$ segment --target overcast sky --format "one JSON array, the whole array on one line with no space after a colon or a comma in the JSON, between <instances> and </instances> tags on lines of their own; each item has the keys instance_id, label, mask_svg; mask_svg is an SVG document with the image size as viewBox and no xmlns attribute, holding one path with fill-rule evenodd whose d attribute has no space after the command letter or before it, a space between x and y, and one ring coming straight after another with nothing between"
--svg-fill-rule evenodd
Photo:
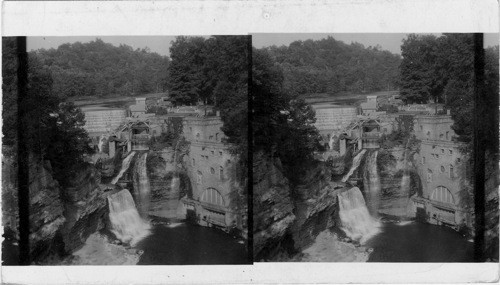
<instances>
[{"instance_id":1,"label":"overcast sky","mask_svg":"<svg viewBox=\"0 0 500 285\"><path fill-rule=\"evenodd\" d=\"M284 33L282 34L256 34L252 35L252 42L254 47L259 48L275 45L277 46L288 45L292 42L297 40L301 40L303 41L308 39L317 40L331 36L336 39L349 44L352 42L357 42L362 44L366 47L380 45L383 49L394 53L401 54L401 48L402 40L406 37L407 33L336 33L328 34L324 33L312 34L290 34ZM498 34L485 34L485 47L496 45L499 43Z\"/></svg>"},{"instance_id":2,"label":"overcast sky","mask_svg":"<svg viewBox=\"0 0 500 285\"><path fill-rule=\"evenodd\" d=\"M280 34L256 34L252 35L252 43L256 48L260 48L275 45L279 46L284 45L289 45L292 41L310 39L317 40L325 38L330 35L336 39L344 42L348 44L352 42L358 42L362 44L366 47L379 45L384 49L399 54L401 53L400 47L403 39L408 34L400 33L356 33L344 34L340 33L328 34L292 34L282 33ZM169 48L171 43L175 38L175 36L98 36L105 42L118 46L124 44L131 46L135 49L148 47L152 52L156 52L162 55L169 55ZM28 50L36 50L42 48L56 48L60 45L66 43L83 42L89 42L94 40L98 37L92 36L80 36L76 37L28 37ZM485 47L496 45L499 43L498 34L485 34Z\"/></svg>"}]
</instances>

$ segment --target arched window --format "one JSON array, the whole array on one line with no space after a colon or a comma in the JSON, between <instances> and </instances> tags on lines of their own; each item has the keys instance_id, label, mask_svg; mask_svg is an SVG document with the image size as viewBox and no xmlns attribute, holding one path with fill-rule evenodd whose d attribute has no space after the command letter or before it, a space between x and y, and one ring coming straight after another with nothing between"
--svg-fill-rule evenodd
<instances>
[{"instance_id":1,"label":"arched window","mask_svg":"<svg viewBox=\"0 0 500 285\"><path fill-rule=\"evenodd\" d=\"M210 169L212 174L215 174L215 170L212 166L211 169Z\"/></svg>"},{"instance_id":2,"label":"arched window","mask_svg":"<svg viewBox=\"0 0 500 285\"><path fill-rule=\"evenodd\" d=\"M219 133L216 133L215 136L215 141L218 141L219 137L218 139Z\"/></svg>"},{"instance_id":3,"label":"arched window","mask_svg":"<svg viewBox=\"0 0 500 285\"><path fill-rule=\"evenodd\" d=\"M213 188L207 188L203 193L201 197L201 202L203 202L220 206L225 206L225 202L223 197L218 190L217 190Z\"/></svg>"},{"instance_id":4,"label":"arched window","mask_svg":"<svg viewBox=\"0 0 500 285\"><path fill-rule=\"evenodd\" d=\"M221 165L219 171L219 176L220 180L223 180L224 174L223 168Z\"/></svg>"},{"instance_id":5,"label":"arched window","mask_svg":"<svg viewBox=\"0 0 500 285\"><path fill-rule=\"evenodd\" d=\"M452 194L446 187L442 186L438 186L432 193L431 198L429 199L436 201L449 204L454 204L454 198Z\"/></svg>"},{"instance_id":6,"label":"arched window","mask_svg":"<svg viewBox=\"0 0 500 285\"><path fill-rule=\"evenodd\" d=\"M427 134L427 138L430 138L430 131L428 131Z\"/></svg>"},{"instance_id":7,"label":"arched window","mask_svg":"<svg viewBox=\"0 0 500 285\"><path fill-rule=\"evenodd\" d=\"M453 165L450 164L449 167L449 176L450 178L454 178L454 169Z\"/></svg>"},{"instance_id":8,"label":"arched window","mask_svg":"<svg viewBox=\"0 0 500 285\"><path fill-rule=\"evenodd\" d=\"M440 169L443 174L445 171L445 167L443 166L441 166Z\"/></svg>"}]
</instances>

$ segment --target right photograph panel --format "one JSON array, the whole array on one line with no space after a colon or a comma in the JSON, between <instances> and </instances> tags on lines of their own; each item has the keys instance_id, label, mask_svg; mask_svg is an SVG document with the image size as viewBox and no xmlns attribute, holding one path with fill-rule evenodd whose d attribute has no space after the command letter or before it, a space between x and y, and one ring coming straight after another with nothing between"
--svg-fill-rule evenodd
<instances>
[{"instance_id":1,"label":"right photograph panel","mask_svg":"<svg viewBox=\"0 0 500 285\"><path fill-rule=\"evenodd\" d=\"M469 262L498 261L498 109L499 81L498 34L357 34L252 34L253 52L252 68L253 190L253 227L254 261L259 262Z\"/></svg>"}]
</instances>

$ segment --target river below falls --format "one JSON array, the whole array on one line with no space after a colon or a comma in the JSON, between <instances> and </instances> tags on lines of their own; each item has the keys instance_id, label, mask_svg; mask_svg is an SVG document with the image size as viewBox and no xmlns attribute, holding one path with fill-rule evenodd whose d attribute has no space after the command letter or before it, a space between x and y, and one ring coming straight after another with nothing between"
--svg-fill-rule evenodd
<instances>
[{"instance_id":1,"label":"river below falls","mask_svg":"<svg viewBox=\"0 0 500 285\"><path fill-rule=\"evenodd\" d=\"M381 232L366 242L365 247L373 248L373 252L369 256L368 262L473 262L473 256L474 248L472 242L468 242L466 238L450 228L415 222L406 222L401 223L382 223L381 228Z\"/></svg>"},{"instance_id":2,"label":"river below falls","mask_svg":"<svg viewBox=\"0 0 500 285\"><path fill-rule=\"evenodd\" d=\"M177 265L200 264L245 264L249 263L246 248L246 241L232 236L218 229L204 227L187 223L177 223L173 222L169 224L163 223L155 223L151 230L151 234L139 242L136 246L136 248L144 251L138 263L140 265Z\"/></svg>"}]
</instances>

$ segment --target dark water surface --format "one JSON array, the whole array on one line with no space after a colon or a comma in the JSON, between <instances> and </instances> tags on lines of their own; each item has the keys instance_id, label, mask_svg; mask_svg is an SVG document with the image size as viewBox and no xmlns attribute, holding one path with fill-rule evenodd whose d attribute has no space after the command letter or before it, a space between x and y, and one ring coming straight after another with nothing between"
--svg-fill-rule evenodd
<instances>
[{"instance_id":1,"label":"dark water surface","mask_svg":"<svg viewBox=\"0 0 500 285\"><path fill-rule=\"evenodd\" d=\"M175 227L169 227L165 225L157 225L153 226L151 234L135 246L144 251L139 261L138 265L178 265L201 264L249 264L246 248L246 241L239 243L240 239L232 236L220 230L186 223L183 223Z\"/></svg>"},{"instance_id":2,"label":"dark water surface","mask_svg":"<svg viewBox=\"0 0 500 285\"><path fill-rule=\"evenodd\" d=\"M367 242L366 246L374 249L369 258L368 262L473 262L474 247L472 242L468 242L464 237L452 229L445 227L415 222L405 225L400 225L392 223L384 223L381 228L382 232Z\"/></svg>"}]
</instances>

